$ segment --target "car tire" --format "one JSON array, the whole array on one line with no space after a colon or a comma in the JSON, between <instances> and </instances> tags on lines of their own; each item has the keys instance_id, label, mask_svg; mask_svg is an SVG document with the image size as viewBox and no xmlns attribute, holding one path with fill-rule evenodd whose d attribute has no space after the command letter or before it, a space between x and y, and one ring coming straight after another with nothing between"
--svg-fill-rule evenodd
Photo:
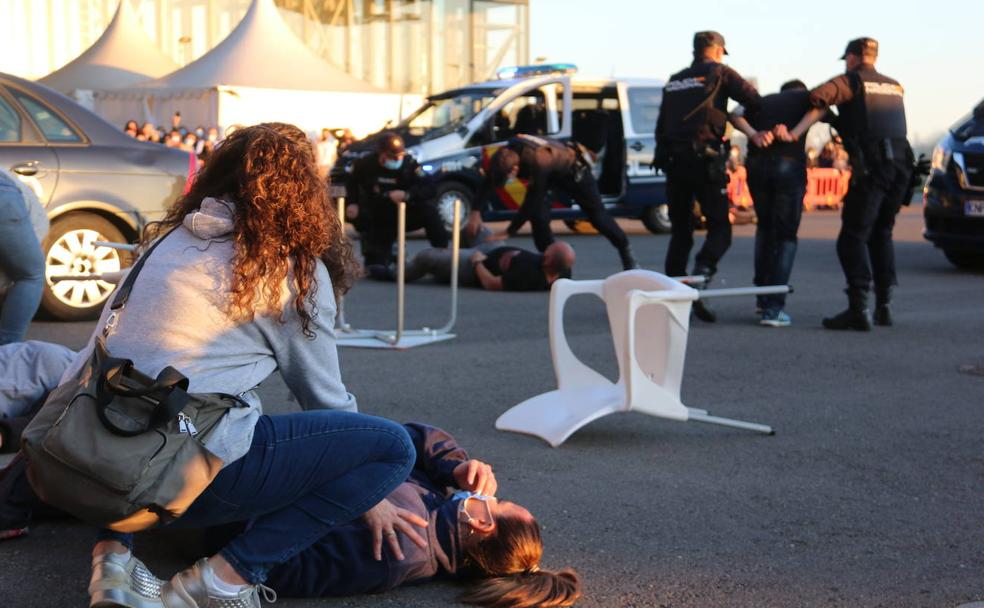
<instances>
[{"instance_id":1,"label":"car tire","mask_svg":"<svg viewBox=\"0 0 984 608\"><path fill-rule=\"evenodd\" d=\"M598 234L597 230L587 219L567 219L563 220L564 224L573 232L579 234Z\"/></svg>"},{"instance_id":2,"label":"car tire","mask_svg":"<svg viewBox=\"0 0 984 608\"><path fill-rule=\"evenodd\" d=\"M78 321L96 319L116 285L112 282L92 280L86 281L53 281L53 277L118 271L130 265L131 257L128 253L109 247L95 247L92 241L127 242L125 235L112 223L99 215L84 212L65 215L54 220L43 246L45 257L45 286L42 294L41 311L46 317L63 321Z\"/></svg>"},{"instance_id":3,"label":"car tire","mask_svg":"<svg viewBox=\"0 0 984 608\"><path fill-rule=\"evenodd\" d=\"M949 249L944 249L944 254L949 261L955 266L961 269L982 271L980 270L984 270L984 253L972 252Z\"/></svg>"},{"instance_id":4,"label":"car tire","mask_svg":"<svg viewBox=\"0 0 984 608\"><path fill-rule=\"evenodd\" d=\"M438 185L435 199L438 211L446 229L450 234L453 228L453 220L454 200L461 201L460 224L463 228L473 207L474 193L471 188L461 182L453 181L445 181Z\"/></svg>"},{"instance_id":5,"label":"car tire","mask_svg":"<svg viewBox=\"0 0 984 608\"><path fill-rule=\"evenodd\" d=\"M649 206L644 209L640 218L645 227L651 232L655 234L665 234L671 232L672 225L669 218L668 205L662 204Z\"/></svg>"}]
</instances>

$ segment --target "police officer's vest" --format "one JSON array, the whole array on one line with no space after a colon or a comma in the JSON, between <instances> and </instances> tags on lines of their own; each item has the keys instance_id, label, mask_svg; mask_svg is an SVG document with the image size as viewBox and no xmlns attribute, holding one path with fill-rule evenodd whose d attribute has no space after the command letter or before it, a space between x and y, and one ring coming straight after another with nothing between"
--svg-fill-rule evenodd
<instances>
[{"instance_id":1,"label":"police officer's vest","mask_svg":"<svg viewBox=\"0 0 984 608\"><path fill-rule=\"evenodd\" d=\"M722 64L710 62L700 62L673 75L664 87L662 104L660 110L663 115L661 139L671 142L692 142L703 125L707 125L714 134L723 135L728 116L723 108L717 107L722 75L724 68Z\"/></svg>"},{"instance_id":2,"label":"police officer's vest","mask_svg":"<svg viewBox=\"0 0 984 608\"><path fill-rule=\"evenodd\" d=\"M877 72L871 67L864 67L848 75L849 78L858 78L855 82L855 95L851 101L838 105L839 117L837 128L843 137L861 140L882 139L905 139L907 134L906 121L903 100L904 88L895 80Z\"/></svg>"}]
</instances>

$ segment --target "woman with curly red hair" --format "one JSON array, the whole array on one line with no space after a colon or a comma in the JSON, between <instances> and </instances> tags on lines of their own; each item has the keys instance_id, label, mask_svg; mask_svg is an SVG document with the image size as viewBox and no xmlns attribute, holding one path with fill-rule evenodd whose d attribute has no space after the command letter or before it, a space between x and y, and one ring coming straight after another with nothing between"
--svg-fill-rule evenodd
<instances>
[{"instance_id":1,"label":"woman with curly red hair","mask_svg":"<svg viewBox=\"0 0 984 608\"><path fill-rule=\"evenodd\" d=\"M214 554L163 583L132 554L133 535L104 530L93 551L93 571L89 589L92 606L192 608L259 607L267 571L297 554L337 525L364 515L388 535L409 526L384 498L407 476L414 461L413 446L401 425L356 413L356 403L341 381L334 337L335 297L351 285L355 263L316 166L313 151L304 133L292 125L270 123L239 129L218 145L188 191L144 237L160 239L137 277L125 310L106 342L113 355L132 360L135 367L153 376L170 364L190 378L192 392L219 392L240 396L241 406L230 410L205 440L205 447L224 463L224 468L181 518L164 528L208 526L249 519L254 523ZM277 370L305 412L276 416L263 416L255 387ZM96 331L101 332L110 311L108 306Z\"/></svg>"}]
</instances>

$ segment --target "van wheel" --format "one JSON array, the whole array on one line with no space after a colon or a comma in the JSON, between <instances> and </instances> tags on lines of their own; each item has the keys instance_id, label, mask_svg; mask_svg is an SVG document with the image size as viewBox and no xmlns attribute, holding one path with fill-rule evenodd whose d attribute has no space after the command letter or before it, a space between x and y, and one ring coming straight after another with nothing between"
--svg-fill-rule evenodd
<instances>
[{"instance_id":1,"label":"van wheel","mask_svg":"<svg viewBox=\"0 0 984 608\"><path fill-rule=\"evenodd\" d=\"M971 270L984 270L984 254L980 253L949 249L944 249L943 252L947 259L955 266L962 269Z\"/></svg>"},{"instance_id":2,"label":"van wheel","mask_svg":"<svg viewBox=\"0 0 984 608\"><path fill-rule=\"evenodd\" d=\"M467 186L457 181L446 181L439 184L437 188L436 204L446 230L450 233L453 229L454 205L455 201L460 201L460 225L464 226L472 207L474 192Z\"/></svg>"},{"instance_id":3,"label":"van wheel","mask_svg":"<svg viewBox=\"0 0 984 608\"><path fill-rule=\"evenodd\" d=\"M579 234L598 234L598 232L588 220L584 219L566 219L562 222L573 232Z\"/></svg>"},{"instance_id":4,"label":"van wheel","mask_svg":"<svg viewBox=\"0 0 984 608\"><path fill-rule=\"evenodd\" d=\"M105 302L116 287L115 283L97 279L77 280L72 279L56 280L61 277L94 275L119 271L131 264L131 255L114 248L94 245L95 241L127 243L127 239L115 225L100 216L90 213L73 213L54 220L43 246L45 257L45 286L42 294L41 309L45 315L56 320L69 321L91 320L98 317Z\"/></svg>"},{"instance_id":5,"label":"van wheel","mask_svg":"<svg viewBox=\"0 0 984 608\"><path fill-rule=\"evenodd\" d=\"M646 207L640 217L641 221L648 230L655 234L665 234L671 231L671 224L667 204L659 204Z\"/></svg>"}]
</instances>

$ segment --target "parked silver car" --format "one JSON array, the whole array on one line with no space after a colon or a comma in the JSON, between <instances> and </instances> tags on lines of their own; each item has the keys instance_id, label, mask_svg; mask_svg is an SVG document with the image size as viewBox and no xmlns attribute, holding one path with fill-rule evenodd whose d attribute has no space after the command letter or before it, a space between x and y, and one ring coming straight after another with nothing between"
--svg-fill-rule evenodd
<instances>
[{"instance_id":1,"label":"parked silver car","mask_svg":"<svg viewBox=\"0 0 984 608\"><path fill-rule=\"evenodd\" d=\"M74 278L116 271L130 263L127 255L113 248L94 245L95 241L134 242L147 221L159 218L166 207L182 194L197 167L193 154L137 140L66 97L46 87L10 75L0 74L0 162L33 188L46 210L52 226L43 245L46 259L46 287L42 300L42 311L55 318L69 321L96 317L115 285L96 279Z\"/></svg>"}]
</instances>

